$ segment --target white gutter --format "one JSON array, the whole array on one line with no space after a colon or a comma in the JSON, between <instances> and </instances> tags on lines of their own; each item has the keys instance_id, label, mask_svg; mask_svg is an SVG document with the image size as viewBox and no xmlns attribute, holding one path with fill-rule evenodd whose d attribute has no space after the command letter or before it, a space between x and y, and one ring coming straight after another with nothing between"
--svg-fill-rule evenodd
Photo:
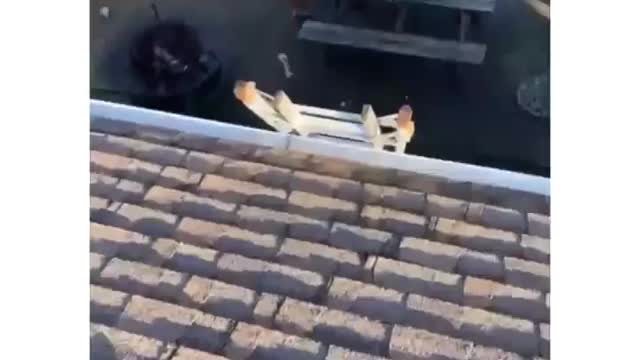
<instances>
[{"instance_id":1,"label":"white gutter","mask_svg":"<svg viewBox=\"0 0 640 360\"><path fill-rule=\"evenodd\" d=\"M501 187L550 196L550 179L543 177L492 168L412 155L383 151L346 144L257 129L216 121L115 103L91 99L90 104L90 120L103 118L138 124L165 128L177 131L282 149L286 149L337 158L361 163L371 166L408 171L447 178L454 181L476 183Z\"/></svg>"}]
</instances>

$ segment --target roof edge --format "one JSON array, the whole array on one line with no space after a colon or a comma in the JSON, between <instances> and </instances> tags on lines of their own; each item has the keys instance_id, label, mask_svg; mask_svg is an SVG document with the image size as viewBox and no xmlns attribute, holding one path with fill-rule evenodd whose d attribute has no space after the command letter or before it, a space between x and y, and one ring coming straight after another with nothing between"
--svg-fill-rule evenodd
<instances>
[{"instance_id":1,"label":"roof edge","mask_svg":"<svg viewBox=\"0 0 640 360\"><path fill-rule=\"evenodd\" d=\"M358 162L374 167L381 167L441 177L460 182L470 182L550 196L550 179L543 177L499 169L407 154L401 154L339 143L258 129L206 119L99 100L90 99L90 118L104 118L143 125L159 127L204 136L248 143L280 149L309 153Z\"/></svg>"}]
</instances>

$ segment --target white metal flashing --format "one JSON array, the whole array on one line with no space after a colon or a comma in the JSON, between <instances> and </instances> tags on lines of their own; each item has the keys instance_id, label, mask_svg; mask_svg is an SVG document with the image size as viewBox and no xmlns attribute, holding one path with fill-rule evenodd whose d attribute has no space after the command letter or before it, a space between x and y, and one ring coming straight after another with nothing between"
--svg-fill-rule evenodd
<instances>
[{"instance_id":1,"label":"white metal flashing","mask_svg":"<svg viewBox=\"0 0 640 360\"><path fill-rule=\"evenodd\" d=\"M188 116L92 99L90 103L90 115L92 120L102 118L144 125L160 127L183 132L249 143L281 149L286 149L354 161L371 166L402 170L442 177L455 181L476 183L501 187L550 196L550 179L548 178L510 171L405 154L400 154L341 143L274 132Z\"/></svg>"},{"instance_id":2,"label":"white metal flashing","mask_svg":"<svg viewBox=\"0 0 640 360\"><path fill-rule=\"evenodd\" d=\"M250 143L269 147L286 149L288 140L287 134L257 129L221 122L183 115L104 101L90 99L90 118L103 118L138 124L158 127L205 136Z\"/></svg>"}]
</instances>

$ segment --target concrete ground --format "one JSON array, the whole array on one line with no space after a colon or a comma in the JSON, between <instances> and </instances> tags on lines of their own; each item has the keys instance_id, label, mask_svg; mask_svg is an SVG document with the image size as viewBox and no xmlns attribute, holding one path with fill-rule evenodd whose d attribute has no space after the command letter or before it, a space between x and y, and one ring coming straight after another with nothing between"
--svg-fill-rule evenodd
<instances>
[{"instance_id":1,"label":"concrete ground","mask_svg":"<svg viewBox=\"0 0 640 360\"><path fill-rule=\"evenodd\" d=\"M282 89L297 103L359 112L364 103L371 103L377 114L384 115L395 111L405 102L413 107L417 133L407 149L409 153L548 176L550 160L549 119L535 118L518 107L515 94L518 86L522 81L549 70L549 21L529 8L526 2L498 0L495 13L481 16L470 40L487 43L487 54L483 65L459 65L457 77L451 70L451 65L440 61L371 52L329 48L319 44L296 40L298 25L291 16L287 0L233 0L156 0L161 18L178 18L198 28L206 46L222 55L228 67L228 84L237 79L255 80L261 90L271 92ZM155 21L148 1L91 0L91 87L97 89L91 96L125 102L131 100L107 90L130 92L138 87L128 70L128 47L134 34ZM407 31L451 38L455 36L456 12L431 6L412 10L407 22ZM234 100L229 87L224 98L215 101L204 98L194 110L194 115L257 127L267 127ZM294 76L287 79L277 56L280 52L287 54ZM100 18L99 11L100 6L110 7L110 19Z\"/></svg>"}]
</instances>

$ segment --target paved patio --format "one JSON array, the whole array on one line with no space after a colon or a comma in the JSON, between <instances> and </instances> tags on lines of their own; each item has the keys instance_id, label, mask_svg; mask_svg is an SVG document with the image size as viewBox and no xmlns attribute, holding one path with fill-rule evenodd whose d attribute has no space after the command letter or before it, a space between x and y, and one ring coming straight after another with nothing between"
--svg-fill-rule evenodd
<instances>
[{"instance_id":1,"label":"paved patio","mask_svg":"<svg viewBox=\"0 0 640 360\"><path fill-rule=\"evenodd\" d=\"M498 1L495 13L482 17L472 38L487 43L487 54L483 66L460 65L458 79L453 77L448 64L437 61L368 52L343 52L327 64L324 46L296 40L297 25L291 17L286 1L265 0L258 6L251 0L224 1L220 0L157 0L161 18L181 18L199 29L205 43L221 51L232 66L232 78L254 80L262 90L270 92L283 88L295 102L359 112L363 103L371 103L378 114L394 113L400 105L407 102L414 108L417 135L407 148L408 153L543 175L549 175L549 120L535 118L518 107L515 94L520 81L549 70L549 22L528 8L524 1ZM125 2L110 0L91 1L91 88L128 89L134 87L126 71L129 41L134 33L155 20L147 2ZM266 126L233 99L230 91L221 104L216 105L203 100L195 115L257 127ZM424 32L432 36L441 36L455 28L455 11L430 7L408 19L410 31ZM277 53L286 53L294 76L287 79ZM101 6L110 6L110 19L102 19L98 13ZM115 97L118 101L127 102L127 97Z\"/></svg>"}]
</instances>

